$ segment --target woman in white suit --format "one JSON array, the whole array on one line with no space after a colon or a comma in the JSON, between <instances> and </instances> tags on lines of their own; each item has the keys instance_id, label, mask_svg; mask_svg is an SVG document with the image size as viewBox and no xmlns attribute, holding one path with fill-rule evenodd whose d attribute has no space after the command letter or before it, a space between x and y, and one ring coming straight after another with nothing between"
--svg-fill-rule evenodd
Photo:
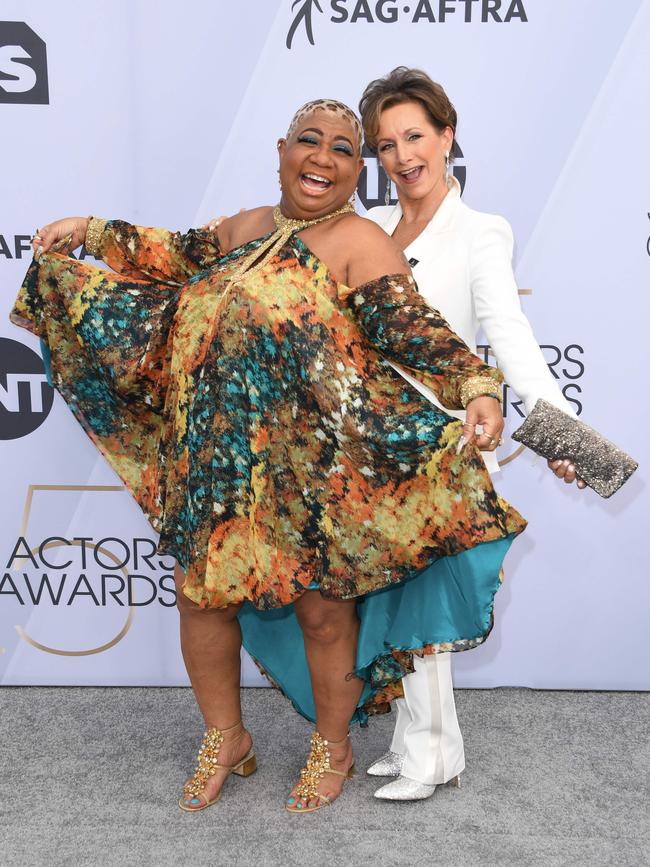
<instances>
[{"instance_id":1,"label":"woman in white suit","mask_svg":"<svg viewBox=\"0 0 650 867\"><path fill-rule=\"evenodd\" d=\"M458 180L447 174L458 115L443 89L420 70L399 67L383 78L370 83L364 92L360 105L366 143L376 153L390 181L396 183L399 199L398 205L372 208L367 215L399 243L411 265L422 296L445 316L453 330L475 351L477 332L481 326L504 377L530 412L539 397L575 416L552 376L521 307L512 267L513 234L504 218L474 211L461 201ZM438 653L416 660L415 672L404 678L404 699L397 700L397 722L389 752L367 770L372 775L398 778L382 786L374 795L386 800L415 800L430 797L438 785L452 781L459 785L459 776L465 765L463 742L455 710L449 653ZM568 484L576 479L574 466L568 461L556 461L550 468ZM489 470L498 471L498 463L492 450L483 452ZM426 393L426 389L402 371L415 387Z\"/></svg>"}]
</instances>

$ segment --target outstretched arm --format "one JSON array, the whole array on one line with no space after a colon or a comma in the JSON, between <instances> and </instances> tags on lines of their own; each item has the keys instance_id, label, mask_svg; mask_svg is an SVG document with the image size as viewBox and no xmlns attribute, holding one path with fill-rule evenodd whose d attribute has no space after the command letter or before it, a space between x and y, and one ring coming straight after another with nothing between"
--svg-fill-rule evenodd
<instances>
[{"instance_id":1,"label":"outstretched arm","mask_svg":"<svg viewBox=\"0 0 650 867\"><path fill-rule=\"evenodd\" d=\"M160 228L149 228L138 226L119 220L105 221L94 218L90 220L86 236L86 248L90 254L102 260L120 274L169 282L183 283L191 276L216 264L220 256L218 237L215 231L207 229L190 229L187 233L173 232Z\"/></svg>"},{"instance_id":2,"label":"outstretched arm","mask_svg":"<svg viewBox=\"0 0 650 867\"><path fill-rule=\"evenodd\" d=\"M403 274L394 274L375 279L356 288L350 295L348 301L368 338L384 355L407 369L413 376L433 390L444 406L453 409L464 408L474 398L483 395L499 398L503 377L499 370L483 363L451 329L440 313L429 306L419 293L413 277Z\"/></svg>"},{"instance_id":3,"label":"outstretched arm","mask_svg":"<svg viewBox=\"0 0 650 867\"><path fill-rule=\"evenodd\" d=\"M392 240L373 225L370 231L364 232L363 255L348 265L348 279L354 288L345 287L342 292L366 336L386 357L401 366L434 391L444 406L453 409L468 408L468 424L464 438L471 439L474 424L482 424L489 433L480 446L487 449L496 448L503 424L499 402L503 379L501 372L482 362L452 330L439 312L430 307L419 293L402 253Z\"/></svg>"},{"instance_id":4,"label":"outstretched arm","mask_svg":"<svg viewBox=\"0 0 650 867\"><path fill-rule=\"evenodd\" d=\"M367 337L388 358L408 369L410 373L434 391L444 406L453 409L464 408L473 397L487 394L498 398L503 378L499 371L482 362L451 329L442 315L428 305L418 291L402 251L381 229L367 221L361 221L348 229L348 238L354 233L354 254L348 266L348 283L355 289L344 287L343 293Z\"/></svg>"},{"instance_id":5,"label":"outstretched arm","mask_svg":"<svg viewBox=\"0 0 650 867\"><path fill-rule=\"evenodd\" d=\"M159 228L146 228L118 220L107 221L97 218L76 217L56 221L40 229L34 241L36 255L47 251L57 242L71 234L70 249L74 249L84 243L88 252L96 258L103 260L115 271L125 276L164 282L181 283L193 275L214 265L221 256L217 231L207 229L192 229L184 234Z\"/></svg>"}]
</instances>

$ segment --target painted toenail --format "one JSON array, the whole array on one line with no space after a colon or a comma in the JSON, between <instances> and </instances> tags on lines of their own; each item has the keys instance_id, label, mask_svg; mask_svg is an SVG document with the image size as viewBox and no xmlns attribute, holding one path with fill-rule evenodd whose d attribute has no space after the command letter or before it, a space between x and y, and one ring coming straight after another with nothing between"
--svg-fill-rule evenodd
<instances>
[{"instance_id":1,"label":"painted toenail","mask_svg":"<svg viewBox=\"0 0 650 867\"><path fill-rule=\"evenodd\" d=\"M299 802L297 805L298 810L299 809L302 809L303 804Z\"/></svg>"},{"instance_id":2,"label":"painted toenail","mask_svg":"<svg viewBox=\"0 0 650 867\"><path fill-rule=\"evenodd\" d=\"M198 798L193 798L190 803L192 804L196 804L200 803L200 802Z\"/></svg>"},{"instance_id":3,"label":"painted toenail","mask_svg":"<svg viewBox=\"0 0 650 867\"><path fill-rule=\"evenodd\" d=\"M287 804L292 805L295 803L295 798L291 797L287 799Z\"/></svg>"}]
</instances>

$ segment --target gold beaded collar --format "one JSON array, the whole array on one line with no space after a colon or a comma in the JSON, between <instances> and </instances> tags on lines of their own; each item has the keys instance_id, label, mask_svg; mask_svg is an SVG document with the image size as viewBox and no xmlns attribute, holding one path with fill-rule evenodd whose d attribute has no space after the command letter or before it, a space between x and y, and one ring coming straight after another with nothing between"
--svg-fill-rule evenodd
<instances>
[{"instance_id":1,"label":"gold beaded collar","mask_svg":"<svg viewBox=\"0 0 650 867\"><path fill-rule=\"evenodd\" d=\"M355 212L352 204L348 202L335 211L317 218L305 220L289 218L282 214L279 204L273 208L273 214L276 230L264 241L242 260L238 267L231 273L229 281L230 285L240 279L244 274L249 275L256 272L278 252L292 235L309 227L345 214Z\"/></svg>"}]
</instances>

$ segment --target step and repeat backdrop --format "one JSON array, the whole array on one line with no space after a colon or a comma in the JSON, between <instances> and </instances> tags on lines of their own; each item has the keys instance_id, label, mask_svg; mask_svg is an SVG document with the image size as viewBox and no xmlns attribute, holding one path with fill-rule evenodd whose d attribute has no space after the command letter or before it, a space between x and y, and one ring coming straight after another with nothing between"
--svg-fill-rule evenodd
<instances>
[{"instance_id":1,"label":"step and repeat backdrop","mask_svg":"<svg viewBox=\"0 0 650 867\"><path fill-rule=\"evenodd\" d=\"M278 201L275 145L297 106L314 97L333 96L355 106L366 83L400 64L421 67L444 85L460 114L454 170L470 206L506 216L514 228L520 296L553 375L580 415L629 451L643 464L631 482L610 502L565 485L506 435L496 487L528 518L531 526L508 557L505 585L497 597L495 630L485 646L454 658L457 685L603 689L650 688L648 542L648 321L650 310L650 2L635 0L267 0L187 0L182 4L137 0L4 1L0 13L0 127L2 131L0 198L0 460L0 683L9 684L177 685L187 683L179 649L171 560L157 555L155 535L125 490L46 381L38 342L6 319L31 256L29 238L36 228L60 216L92 214L184 230L217 215ZM385 183L369 153L357 193L359 211L383 202ZM520 423L523 411L515 393L505 389L508 432ZM262 683L250 660L244 659L244 683Z\"/></svg>"}]
</instances>

